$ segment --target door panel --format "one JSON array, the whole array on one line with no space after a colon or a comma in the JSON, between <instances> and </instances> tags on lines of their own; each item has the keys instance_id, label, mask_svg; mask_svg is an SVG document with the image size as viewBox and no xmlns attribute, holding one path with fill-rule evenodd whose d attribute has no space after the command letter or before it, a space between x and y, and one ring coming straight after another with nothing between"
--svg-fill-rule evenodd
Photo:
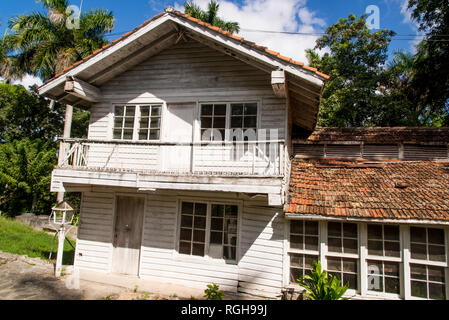
<instances>
[{"instance_id":1,"label":"door panel","mask_svg":"<svg viewBox=\"0 0 449 320\"><path fill-rule=\"evenodd\" d=\"M190 143L193 141L193 124L195 116L195 105L191 104L172 104L167 107L166 135L165 140L169 142ZM188 146L170 146L165 149L165 170L185 171L190 171L191 161L191 155L192 147Z\"/></svg>"},{"instance_id":2,"label":"door panel","mask_svg":"<svg viewBox=\"0 0 449 320\"><path fill-rule=\"evenodd\" d=\"M142 198L134 197L118 196L116 199L116 217L114 239L113 272L116 273L132 275L138 275L139 269L140 253L142 238L142 232L145 200Z\"/></svg>"}]
</instances>

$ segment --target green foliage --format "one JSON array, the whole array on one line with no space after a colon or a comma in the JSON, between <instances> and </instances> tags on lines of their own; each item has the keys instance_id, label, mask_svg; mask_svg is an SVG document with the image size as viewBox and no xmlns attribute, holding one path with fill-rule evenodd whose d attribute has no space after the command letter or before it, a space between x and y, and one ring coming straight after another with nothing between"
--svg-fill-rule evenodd
<instances>
[{"instance_id":1,"label":"green foliage","mask_svg":"<svg viewBox=\"0 0 449 320\"><path fill-rule=\"evenodd\" d=\"M214 283L213 284L207 285L207 289L203 292L205 292L204 298L205 298L208 300L223 300L223 297L226 295L221 291L219 290L219 286Z\"/></svg>"},{"instance_id":2,"label":"green foliage","mask_svg":"<svg viewBox=\"0 0 449 320\"><path fill-rule=\"evenodd\" d=\"M79 28L68 28L66 22L71 16L70 10L66 11L69 5L67 0L36 0L43 5L47 12L34 12L28 15L17 15L9 20L8 26L11 33L6 34L0 42L0 73L6 79L19 78L25 74L32 74L46 80L53 77L75 62L89 55L94 51L104 46L108 42L105 38L106 34L114 29L114 20L112 12L102 9L91 9L81 14Z\"/></svg>"},{"instance_id":3,"label":"green foliage","mask_svg":"<svg viewBox=\"0 0 449 320\"><path fill-rule=\"evenodd\" d=\"M56 164L57 160L56 154L57 150L54 143L50 142L44 142L40 139L32 140L25 140L16 141L0 144L0 210L4 212L9 216L15 216L27 212L32 212L38 214L49 214L56 197L49 192L51 178L51 172Z\"/></svg>"},{"instance_id":4,"label":"green foliage","mask_svg":"<svg viewBox=\"0 0 449 320\"><path fill-rule=\"evenodd\" d=\"M321 58L314 50L308 50L307 53L310 65L331 76L324 90L319 122L319 126L368 126L377 125L383 121L382 115L383 96L378 93L378 89L386 82L383 72L383 66L386 62L389 43L394 32L387 30L373 32L367 28L365 15L358 17L351 14L347 18L341 19L335 24L326 29L326 35L317 40L315 50L327 50Z\"/></svg>"},{"instance_id":5,"label":"green foliage","mask_svg":"<svg viewBox=\"0 0 449 320\"><path fill-rule=\"evenodd\" d=\"M193 17L210 24L218 27L231 33L239 33L240 29L239 23L235 22L228 22L218 17L219 5L215 0L211 0L208 5L208 10L206 11L202 10L199 6L192 1L188 1L184 3L185 13Z\"/></svg>"},{"instance_id":6,"label":"green foliage","mask_svg":"<svg viewBox=\"0 0 449 320\"><path fill-rule=\"evenodd\" d=\"M42 231L37 231L30 227L20 222L4 217L0 217L0 251L21 255L26 255L31 258L40 258L47 261L49 256L53 239L53 235L50 235ZM74 250L67 242L64 244L63 265L69 265L73 264ZM53 252L53 259L57 255L55 255L58 244L58 240L56 237Z\"/></svg>"},{"instance_id":7,"label":"green foliage","mask_svg":"<svg viewBox=\"0 0 449 320\"><path fill-rule=\"evenodd\" d=\"M310 275L305 275L296 281L308 292L309 299L314 300L347 300L347 298L342 298L346 292L348 288L348 283L344 286L341 285L341 281L336 277L328 274L328 272L324 270L322 272L321 263L319 262L314 262L312 271Z\"/></svg>"}]
</instances>

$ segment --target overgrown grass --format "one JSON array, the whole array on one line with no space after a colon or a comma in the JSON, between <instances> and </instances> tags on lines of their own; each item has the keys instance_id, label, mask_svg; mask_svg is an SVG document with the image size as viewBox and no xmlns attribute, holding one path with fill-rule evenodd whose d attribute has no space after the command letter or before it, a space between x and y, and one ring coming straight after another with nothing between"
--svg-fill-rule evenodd
<instances>
[{"instance_id":1,"label":"overgrown grass","mask_svg":"<svg viewBox=\"0 0 449 320\"><path fill-rule=\"evenodd\" d=\"M53 239L54 236L45 232L36 230L20 222L4 217L0 217L0 251L20 255L26 255L31 258L35 258L37 257L48 261L49 256ZM63 263L65 265L73 265L74 253L74 249L66 242L64 246ZM56 258L56 253L58 244L58 240L56 237L53 250L52 261L53 263Z\"/></svg>"}]
</instances>

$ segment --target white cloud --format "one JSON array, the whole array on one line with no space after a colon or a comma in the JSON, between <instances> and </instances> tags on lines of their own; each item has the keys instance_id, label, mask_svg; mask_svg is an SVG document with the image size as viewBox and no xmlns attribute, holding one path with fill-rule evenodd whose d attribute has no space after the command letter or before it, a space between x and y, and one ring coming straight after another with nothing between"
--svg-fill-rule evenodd
<instances>
[{"instance_id":1,"label":"white cloud","mask_svg":"<svg viewBox=\"0 0 449 320\"><path fill-rule=\"evenodd\" d=\"M37 85L37 86L41 86L43 83L41 79L37 77L30 75L26 74L22 79L23 80L17 80L13 81L13 84L19 84L23 86L28 90L30 86Z\"/></svg>"},{"instance_id":2,"label":"white cloud","mask_svg":"<svg viewBox=\"0 0 449 320\"><path fill-rule=\"evenodd\" d=\"M416 50L416 45L420 43L423 38L421 37L425 34L423 32L419 31L419 26L417 22L412 18L412 10L408 8L408 0L396 0L397 2L400 1L401 14L403 15L403 19L402 23L407 24L409 25L416 35L417 36L415 40L410 41L412 51L415 52Z\"/></svg>"},{"instance_id":3,"label":"white cloud","mask_svg":"<svg viewBox=\"0 0 449 320\"><path fill-rule=\"evenodd\" d=\"M270 49L278 52L282 55L307 63L305 49L314 48L315 43L319 36L315 35L279 34L252 32L247 30L262 30L288 32L311 33L323 32L326 23L324 19L317 16L315 12L309 10L306 5L308 0L247 0L240 6L229 0L217 0L220 5L219 16L225 20L236 21L240 24L241 30L239 35L248 40L267 47ZM206 10L209 0L195 0L195 3ZM183 11L183 5L176 2L175 7L178 11Z\"/></svg>"}]
</instances>

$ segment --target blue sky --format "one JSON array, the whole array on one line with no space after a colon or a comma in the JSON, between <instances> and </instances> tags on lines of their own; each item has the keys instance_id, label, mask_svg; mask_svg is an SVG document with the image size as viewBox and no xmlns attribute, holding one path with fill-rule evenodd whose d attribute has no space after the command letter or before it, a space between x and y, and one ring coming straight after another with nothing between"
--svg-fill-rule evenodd
<instances>
[{"instance_id":1,"label":"blue sky","mask_svg":"<svg viewBox=\"0 0 449 320\"><path fill-rule=\"evenodd\" d=\"M309 36L281 34L269 34L250 31L251 30L291 31L305 33L319 33L324 31L326 27L333 24L340 18L346 17L351 13L359 15L365 12L368 5L377 5L380 10L380 28L390 29L401 35L413 35L417 33L417 26L409 17L409 13L405 9L407 0L218 0L221 6L220 11L220 16L226 19L231 19L239 22L242 28L240 35L250 40L297 60L307 62L305 57L304 50L313 47L318 36ZM181 10L184 0L169 1L157 0L83 0L83 11L92 8L106 8L113 11L116 21L115 29L109 39L112 40L141 24L142 22L163 11L164 7L170 5ZM18 14L26 14L36 10L42 10L42 6L34 0L3 0L0 4L0 31L2 36L7 26L8 18ZM401 40L397 36L390 46L390 53L401 50L411 51L416 41L408 40ZM209 0L195 0L200 6L205 7ZM79 6L82 0L69 0L70 4Z\"/></svg>"}]
</instances>

